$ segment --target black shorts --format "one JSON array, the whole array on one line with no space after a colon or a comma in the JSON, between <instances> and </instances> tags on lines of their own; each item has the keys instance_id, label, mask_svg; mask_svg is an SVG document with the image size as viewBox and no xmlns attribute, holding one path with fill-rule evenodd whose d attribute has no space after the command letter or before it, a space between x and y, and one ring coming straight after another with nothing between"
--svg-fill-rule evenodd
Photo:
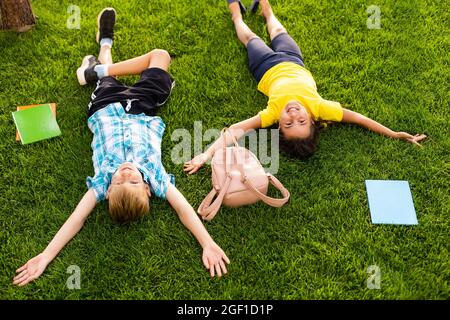
<instances>
[{"instance_id":1,"label":"black shorts","mask_svg":"<svg viewBox=\"0 0 450 320\"><path fill-rule=\"evenodd\" d=\"M250 39L247 45L247 50L250 70L258 83L259 83L263 76L269 69L278 64L284 62L292 62L304 67L303 57L300 49L296 43L288 33L281 33L274 38L271 44L272 48L266 45L264 41L258 37Z\"/></svg>"},{"instance_id":2,"label":"black shorts","mask_svg":"<svg viewBox=\"0 0 450 320\"><path fill-rule=\"evenodd\" d=\"M123 84L115 78L110 76L103 78L97 82L97 86L91 96L91 100L88 106L88 118L96 112L111 103L121 102L124 108L127 113L136 114L144 113L149 116L155 116L160 106L162 106L170 96L174 83L173 78L165 70L158 68L150 68L143 71L139 80L133 86L127 86ZM127 101L131 101L130 105ZM129 108L125 108L128 104Z\"/></svg>"}]
</instances>

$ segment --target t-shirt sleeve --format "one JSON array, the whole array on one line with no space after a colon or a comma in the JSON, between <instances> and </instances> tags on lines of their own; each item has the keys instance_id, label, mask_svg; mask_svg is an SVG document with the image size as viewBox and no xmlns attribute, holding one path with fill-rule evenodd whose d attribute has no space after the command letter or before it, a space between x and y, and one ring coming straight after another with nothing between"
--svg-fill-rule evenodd
<instances>
[{"instance_id":1,"label":"t-shirt sleeve","mask_svg":"<svg viewBox=\"0 0 450 320\"><path fill-rule=\"evenodd\" d=\"M343 109L340 103L338 102L322 99L322 100L319 107L319 118L320 120L329 121L341 122L343 117Z\"/></svg>"},{"instance_id":2,"label":"t-shirt sleeve","mask_svg":"<svg viewBox=\"0 0 450 320\"><path fill-rule=\"evenodd\" d=\"M268 127L279 121L279 117L278 116L274 110L275 108L269 102L268 106L263 110L258 113L261 119L261 127L264 128Z\"/></svg>"}]
</instances>

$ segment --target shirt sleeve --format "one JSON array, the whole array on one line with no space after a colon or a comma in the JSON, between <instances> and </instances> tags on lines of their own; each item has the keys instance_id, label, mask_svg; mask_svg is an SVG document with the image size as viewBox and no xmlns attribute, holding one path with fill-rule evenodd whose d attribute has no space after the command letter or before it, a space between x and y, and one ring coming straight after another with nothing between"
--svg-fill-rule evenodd
<instances>
[{"instance_id":1,"label":"shirt sleeve","mask_svg":"<svg viewBox=\"0 0 450 320\"><path fill-rule=\"evenodd\" d=\"M99 174L92 177L87 177L86 182L88 189L93 189L94 193L95 193L97 202L98 202L102 201L106 199L106 194L109 183L106 178L103 174Z\"/></svg>"},{"instance_id":2,"label":"shirt sleeve","mask_svg":"<svg viewBox=\"0 0 450 320\"><path fill-rule=\"evenodd\" d=\"M320 120L329 121L341 122L343 117L343 109L340 103L333 101L322 99L322 100L319 107L319 116Z\"/></svg>"},{"instance_id":3,"label":"shirt sleeve","mask_svg":"<svg viewBox=\"0 0 450 320\"><path fill-rule=\"evenodd\" d=\"M269 100L269 103L266 108L258 113L261 119L261 127L264 128L268 127L279 121L279 117L274 110L275 110L275 106L272 105Z\"/></svg>"},{"instance_id":4,"label":"shirt sleeve","mask_svg":"<svg viewBox=\"0 0 450 320\"><path fill-rule=\"evenodd\" d=\"M175 185L175 179L173 175L167 173L162 165L158 169L152 170L154 174L149 174L147 182L149 185L152 193L156 196L162 199L166 199L166 195L169 184Z\"/></svg>"}]
</instances>

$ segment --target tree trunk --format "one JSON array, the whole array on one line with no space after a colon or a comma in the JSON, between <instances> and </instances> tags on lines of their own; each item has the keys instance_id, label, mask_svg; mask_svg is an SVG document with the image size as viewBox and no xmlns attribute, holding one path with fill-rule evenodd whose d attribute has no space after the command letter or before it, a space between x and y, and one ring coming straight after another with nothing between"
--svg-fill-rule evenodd
<instances>
[{"instance_id":1,"label":"tree trunk","mask_svg":"<svg viewBox=\"0 0 450 320\"><path fill-rule=\"evenodd\" d=\"M30 29L34 25L36 21L32 11L31 5L29 0L0 0L0 29L7 30L13 30L19 32L24 32Z\"/></svg>"}]
</instances>

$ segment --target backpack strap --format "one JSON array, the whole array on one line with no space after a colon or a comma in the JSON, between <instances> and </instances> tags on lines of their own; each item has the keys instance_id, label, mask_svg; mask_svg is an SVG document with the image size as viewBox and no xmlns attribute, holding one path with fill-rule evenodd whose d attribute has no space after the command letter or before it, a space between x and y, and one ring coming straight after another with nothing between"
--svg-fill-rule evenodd
<instances>
[{"instance_id":1,"label":"backpack strap","mask_svg":"<svg viewBox=\"0 0 450 320\"><path fill-rule=\"evenodd\" d=\"M226 175L226 179L224 183L220 188L220 192L218 194L216 189L214 187L202 202L199 207L197 211L202 217L205 220L209 221L214 218L221 206L225 195L231 182L231 176L229 167L230 165L227 160L227 150L226 145L224 142L222 148L224 163L221 165L225 166ZM225 135L228 131L228 129L224 128L221 133L222 136L225 137ZM230 134L233 138L233 142L236 144L236 140L232 134ZM216 198L213 202L214 196Z\"/></svg>"},{"instance_id":2,"label":"backpack strap","mask_svg":"<svg viewBox=\"0 0 450 320\"><path fill-rule=\"evenodd\" d=\"M284 198L278 198L280 199L270 197L262 193L256 188L254 186L250 181L245 175L244 172L242 182L251 190L265 203L273 207L280 207L284 205L289 200L290 196L289 192L278 179L271 174L267 173L268 178L271 184L280 191Z\"/></svg>"},{"instance_id":3,"label":"backpack strap","mask_svg":"<svg viewBox=\"0 0 450 320\"><path fill-rule=\"evenodd\" d=\"M222 205L223 199L227 191L231 181L231 177L227 174L226 180L223 186L222 185L218 194L216 189L213 188L210 192L205 198L200 205L197 211L202 217L205 220L209 221L214 218L217 213ZM217 198L213 201L213 199L217 194Z\"/></svg>"}]
</instances>

